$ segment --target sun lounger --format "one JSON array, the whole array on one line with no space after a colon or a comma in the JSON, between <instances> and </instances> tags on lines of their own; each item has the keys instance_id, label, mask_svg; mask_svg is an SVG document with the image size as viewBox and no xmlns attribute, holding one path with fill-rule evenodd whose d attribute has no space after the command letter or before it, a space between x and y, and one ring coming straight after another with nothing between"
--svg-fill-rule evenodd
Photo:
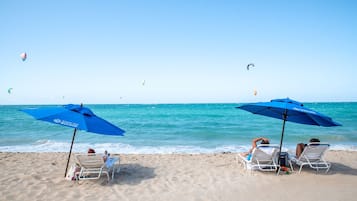
<instances>
[{"instance_id":1,"label":"sun lounger","mask_svg":"<svg viewBox=\"0 0 357 201\"><path fill-rule=\"evenodd\" d=\"M245 169L250 170L271 171L277 171L277 174L279 174L280 170L277 159L278 159L278 155L279 149L277 145L258 145L252 152L250 158L246 158L248 157L240 154L238 154L238 161L240 161L243 165Z\"/></svg>"},{"instance_id":2,"label":"sun lounger","mask_svg":"<svg viewBox=\"0 0 357 201\"><path fill-rule=\"evenodd\" d=\"M332 165L323 158L323 157L325 153L328 149L330 145L328 144L324 144L318 143L320 144L315 144L311 143L306 146L301 154L299 158L293 157L291 158L292 162L293 162L299 166L300 166L299 173L300 173L303 166L307 165L311 168L316 170L317 171L321 169L326 169L326 173L328 172L331 166Z\"/></svg>"},{"instance_id":3,"label":"sun lounger","mask_svg":"<svg viewBox=\"0 0 357 201\"><path fill-rule=\"evenodd\" d=\"M79 180L95 179L99 179L101 175L102 174L106 174L109 182L110 179L109 174L109 170L113 171L113 169L108 169L103 159L103 156L99 154L78 154L80 155L75 155L75 158L80 168L80 171L78 177Z\"/></svg>"}]
</instances>

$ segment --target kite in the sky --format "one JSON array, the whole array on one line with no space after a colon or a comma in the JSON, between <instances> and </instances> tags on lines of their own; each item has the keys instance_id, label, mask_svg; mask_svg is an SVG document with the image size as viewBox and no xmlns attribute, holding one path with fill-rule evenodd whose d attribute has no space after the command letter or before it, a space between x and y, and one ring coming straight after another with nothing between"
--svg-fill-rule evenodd
<instances>
[{"instance_id":1,"label":"kite in the sky","mask_svg":"<svg viewBox=\"0 0 357 201\"><path fill-rule=\"evenodd\" d=\"M257 90L255 88L254 90L254 96L258 95L257 94Z\"/></svg>"},{"instance_id":2,"label":"kite in the sky","mask_svg":"<svg viewBox=\"0 0 357 201\"><path fill-rule=\"evenodd\" d=\"M144 87L145 83L145 80L143 80L142 84Z\"/></svg>"},{"instance_id":3,"label":"kite in the sky","mask_svg":"<svg viewBox=\"0 0 357 201\"><path fill-rule=\"evenodd\" d=\"M9 93L7 94L11 94L13 89L14 88L9 88L7 92Z\"/></svg>"},{"instance_id":4,"label":"kite in the sky","mask_svg":"<svg viewBox=\"0 0 357 201\"><path fill-rule=\"evenodd\" d=\"M25 51L24 53L21 53L20 56L23 62L24 61L27 59L27 55Z\"/></svg>"},{"instance_id":5,"label":"kite in the sky","mask_svg":"<svg viewBox=\"0 0 357 201\"><path fill-rule=\"evenodd\" d=\"M256 66L252 63L249 63L246 68L248 69L246 70L250 70L251 67L255 67Z\"/></svg>"}]
</instances>

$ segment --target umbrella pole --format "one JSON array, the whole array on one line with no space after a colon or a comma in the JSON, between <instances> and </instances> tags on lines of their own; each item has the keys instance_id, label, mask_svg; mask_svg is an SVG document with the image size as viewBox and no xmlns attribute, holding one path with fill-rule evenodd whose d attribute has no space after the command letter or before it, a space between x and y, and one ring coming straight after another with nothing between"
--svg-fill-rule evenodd
<instances>
[{"instance_id":1,"label":"umbrella pole","mask_svg":"<svg viewBox=\"0 0 357 201\"><path fill-rule=\"evenodd\" d=\"M280 142L279 153L278 163L280 166L280 164L281 160L280 162L281 156L280 158L281 154L282 144L284 135L285 125L287 117L287 111L285 111L285 113L283 115L283 124L281 138Z\"/></svg>"},{"instance_id":2,"label":"umbrella pole","mask_svg":"<svg viewBox=\"0 0 357 201\"><path fill-rule=\"evenodd\" d=\"M74 131L71 144L70 151L68 157L66 168L64 177L66 177L68 167L70 159L71 154L74 141L77 129L74 129Z\"/></svg>"}]
</instances>

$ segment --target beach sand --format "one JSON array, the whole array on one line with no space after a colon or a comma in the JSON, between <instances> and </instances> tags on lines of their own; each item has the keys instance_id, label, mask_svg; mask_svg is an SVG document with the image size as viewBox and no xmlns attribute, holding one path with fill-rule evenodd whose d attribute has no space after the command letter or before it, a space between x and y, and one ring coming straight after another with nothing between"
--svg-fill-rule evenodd
<instances>
[{"instance_id":1,"label":"beach sand","mask_svg":"<svg viewBox=\"0 0 357 201\"><path fill-rule=\"evenodd\" d=\"M345 201L357 199L355 193L357 185L357 152L341 151L329 151L325 158L333 164L330 172L326 174L322 171L318 173L307 168L303 169L302 173L282 174L278 176L271 172L255 172L251 174L235 161L236 154L194 154L138 155L124 154L120 155L121 161L121 170L109 184L104 175L98 180L89 180L77 182L64 180L64 175L67 153L0 153L0 166L1 170L0 183L0 200L59 200L101 200L105 201L112 200L136 200L151 201L165 200L169 201L182 200L202 201L217 200L223 201L244 200L295 200L314 201L318 200L331 201L341 200Z\"/></svg>"}]
</instances>

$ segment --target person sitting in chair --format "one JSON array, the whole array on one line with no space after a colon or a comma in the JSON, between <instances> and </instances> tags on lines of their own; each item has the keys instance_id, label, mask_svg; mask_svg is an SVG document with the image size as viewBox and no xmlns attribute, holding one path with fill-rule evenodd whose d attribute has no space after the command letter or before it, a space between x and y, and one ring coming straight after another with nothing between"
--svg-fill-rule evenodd
<instances>
[{"instance_id":1,"label":"person sitting in chair","mask_svg":"<svg viewBox=\"0 0 357 201\"><path fill-rule=\"evenodd\" d=\"M253 150L258 146L257 144L259 141L261 145L267 144L268 145L270 144L269 139L264 137L258 137L260 138L256 138L252 140L252 145L251 149L247 152L245 152L240 155L245 156L246 156L249 161Z\"/></svg>"},{"instance_id":2,"label":"person sitting in chair","mask_svg":"<svg viewBox=\"0 0 357 201\"><path fill-rule=\"evenodd\" d=\"M94 149L93 148L89 148L87 152L88 154L92 154L96 153Z\"/></svg>"},{"instance_id":3,"label":"person sitting in chair","mask_svg":"<svg viewBox=\"0 0 357 201\"><path fill-rule=\"evenodd\" d=\"M302 143L298 143L296 147L296 156L297 158L300 157L300 156L304 149L307 145L307 144ZM308 141L310 142L308 143L319 144L320 140L316 138L312 138Z\"/></svg>"}]
</instances>

